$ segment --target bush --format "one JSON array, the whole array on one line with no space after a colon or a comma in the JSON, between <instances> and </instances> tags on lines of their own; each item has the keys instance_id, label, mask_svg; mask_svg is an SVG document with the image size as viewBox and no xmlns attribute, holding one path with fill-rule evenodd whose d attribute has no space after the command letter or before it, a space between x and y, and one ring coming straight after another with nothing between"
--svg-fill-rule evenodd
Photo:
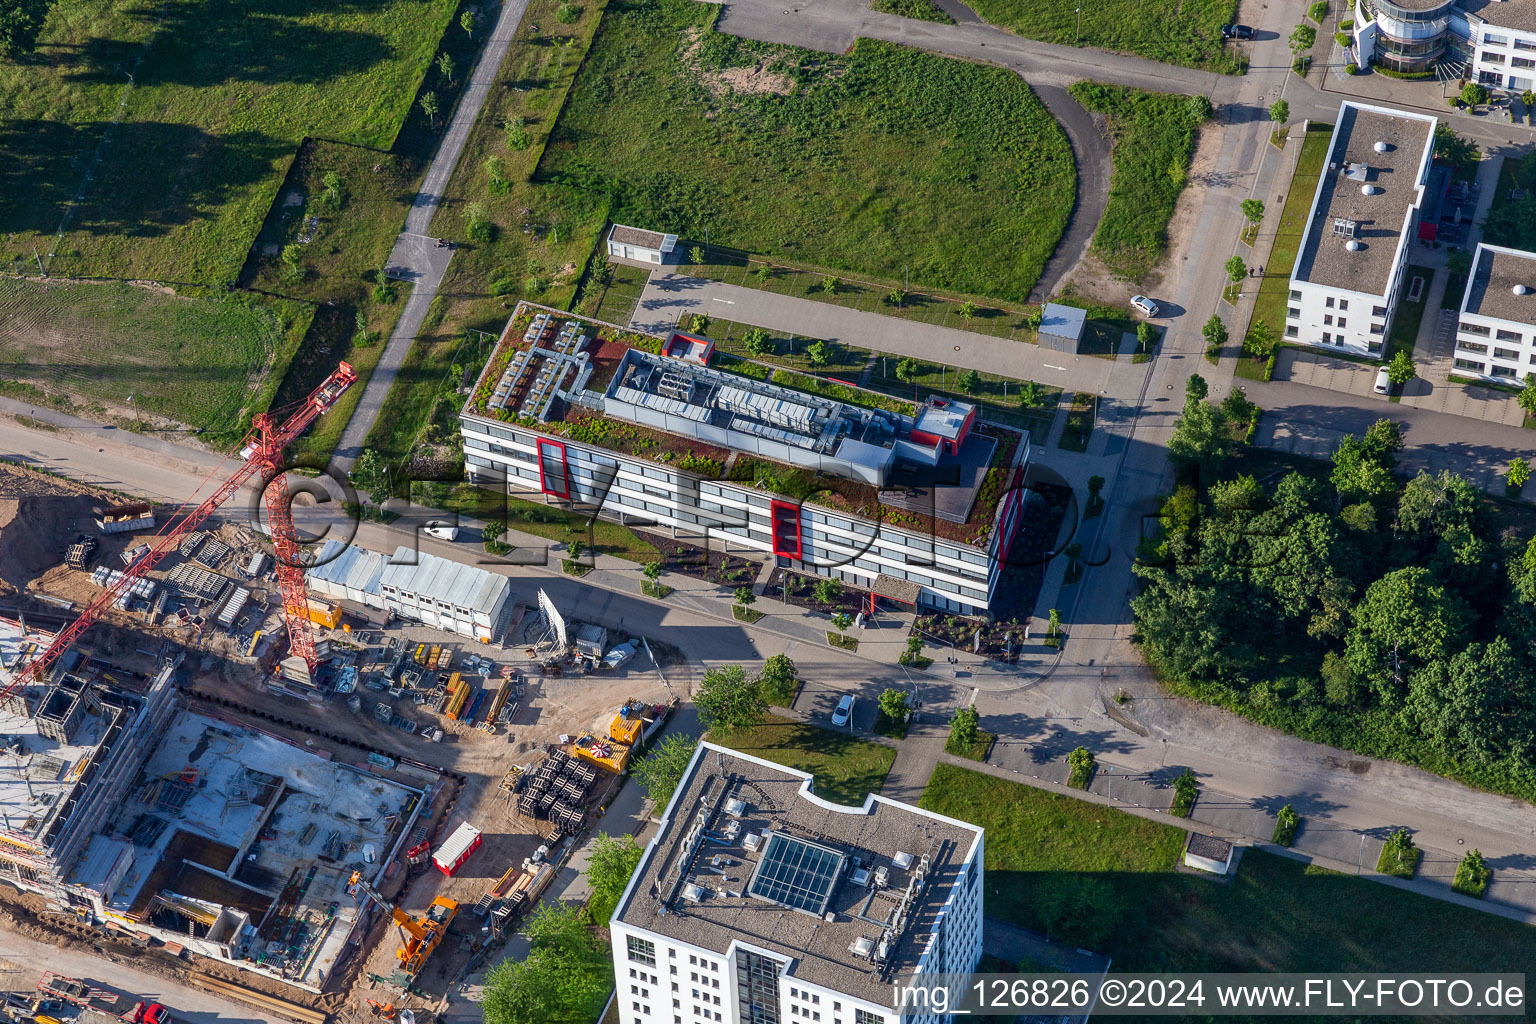
<instances>
[{"instance_id":1,"label":"bush","mask_svg":"<svg viewBox=\"0 0 1536 1024\"><path fill-rule=\"evenodd\" d=\"M393 283L384 283L375 286L372 293L375 302L386 305L392 304L398 300L398 289Z\"/></svg>"},{"instance_id":2,"label":"bush","mask_svg":"<svg viewBox=\"0 0 1536 1024\"><path fill-rule=\"evenodd\" d=\"M772 656L765 661L757 680L763 699L769 704L781 707L788 707L792 704L800 686L797 670L793 662L787 655L779 654Z\"/></svg>"},{"instance_id":3,"label":"bush","mask_svg":"<svg viewBox=\"0 0 1536 1024\"><path fill-rule=\"evenodd\" d=\"M1308 8L1308 17L1312 20L1320 24L1326 18L1329 7L1327 0L1317 0Z\"/></svg>"},{"instance_id":4,"label":"bush","mask_svg":"<svg viewBox=\"0 0 1536 1024\"><path fill-rule=\"evenodd\" d=\"M1334 37L1337 44L1341 47L1347 50L1351 48L1353 41L1352 36L1347 33L1341 31L1336 33Z\"/></svg>"},{"instance_id":5,"label":"bush","mask_svg":"<svg viewBox=\"0 0 1536 1024\"><path fill-rule=\"evenodd\" d=\"M581 19L583 10L579 5L572 3L561 3L557 10L556 19L560 24L572 24Z\"/></svg>"},{"instance_id":6,"label":"bush","mask_svg":"<svg viewBox=\"0 0 1536 1024\"><path fill-rule=\"evenodd\" d=\"M1300 822L1300 817L1291 805L1288 804L1281 808L1277 815L1277 822L1273 833L1272 840L1277 845L1289 847L1293 844Z\"/></svg>"},{"instance_id":7,"label":"bush","mask_svg":"<svg viewBox=\"0 0 1536 1024\"><path fill-rule=\"evenodd\" d=\"M1067 785L1080 789L1086 789L1096 768L1096 757L1083 746L1078 746L1068 755L1067 760L1071 771Z\"/></svg>"},{"instance_id":8,"label":"bush","mask_svg":"<svg viewBox=\"0 0 1536 1024\"><path fill-rule=\"evenodd\" d=\"M1169 813L1178 817L1187 818L1191 815L1199 790L1199 779L1191 769L1186 768L1183 774L1174 779L1173 784L1175 795Z\"/></svg>"},{"instance_id":9,"label":"bush","mask_svg":"<svg viewBox=\"0 0 1536 1024\"><path fill-rule=\"evenodd\" d=\"M1348 32L1352 31L1354 24L1354 20L1351 18L1344 18L1339 23L1339 29L1344 32Z\"/></svg>"},{"instance_id":10,"label":"bush","mask_svg":"<svg viewBox=\"0 0 1536 1024\"><path fill-rule=\"evenodd\" d=\"M1468 896L1482 898L1491 879L1491 869L1487 866L1483 857L1476 848L1465 854L1458 866L1452 884L1453 891Z\"/></svg>"},{"instance_id":11,"label":"bush","mask_svg":"<svg viewBox=\"0 0 1536 1024\"><path fill-rule=\"evenodd\" d=\"M1358 70L1358 66L1353 62L1350 62L1345 65L1345 70L1346 74L1352 76L1356 74Z\"/></svg>"}]
</instances>

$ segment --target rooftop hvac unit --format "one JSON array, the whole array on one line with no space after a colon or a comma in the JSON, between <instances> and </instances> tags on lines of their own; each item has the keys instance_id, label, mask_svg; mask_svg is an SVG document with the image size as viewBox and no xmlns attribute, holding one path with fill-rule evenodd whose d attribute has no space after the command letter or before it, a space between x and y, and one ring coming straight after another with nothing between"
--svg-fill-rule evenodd
<instances>
[{"instance_id":1,"label":"rooftop hvac unit","mask_svg":"<svg viewBox=\"0 0 1536 1024\"><path fill-rule=\"evenodd\" d=\"M913 856L905 851L899 851L892 857L892 863L898 868L902 870L907 870L913 862Z\"/></svg>"},{"instance_id":2,"label":"rooftop hvac unit","mask_svg":"<svg viewBox=\"0 0 1536 1024\"><path fill-rule=\"evenodd\" d=\"M1356 235L1358 227L1358 222L1345 218L1334 218L1332 234L1336 237L1352 238Z\"/></svg>"},{"instance_id":3,"label":"rooftop hvac unit","mask_svg":"<svg viewBox=\"0 0 1536 1024\"><path fill-rule=\"evenodd\" d=\"M885 865L880 865L876 871L876 878L877 884L883 887L888 884L888 880L889 868Z\"/></svg>"},{"instance_id":4,"label":"rooftop hvac unit","mask_svg":"<svg viewBox=\"0 0 1536 1024\"><path fill-rule=\"evenodd\" d=\"M867 958L872 954L875 946L875 941L866 936L860 935L852 942L848 948L850 953L860 957Z\"/></svg>"},{"instance_id":5,"label":"rooftop hvac unit","mask_svg":"<svg viewBox=\"0 0 1536 1024\"><path fill-rule=\"evenodd\" d=\"M689 883L684 888L682 894L685 900L696 903L701 901L703 897L704 891L702 887L696 883Z\"/></svg>"},{"instance_id":6,"label":"rooftop hvac unit","mask_svg":"<svg viewBox=\"0 0 1536 1024\"><path fill-rule=\"evenodd\" d=\"M726 802L725 809L726 814L732 817L737 818L741 817L746 808L745 802L739 798L732 798Z\"/></svg>"},{"instance_id":7,"label":"rooftop hvac unit","mask_svg":"<svg viewBox=\"0 0 1536 1024\"><path fill-rule=\"evenodd\" d=\"M750 832L744 837L743 842L744 847L749 851L756 852L760 848L762 841L762 836L756 832Z\"/></svg>"}]
</instances>

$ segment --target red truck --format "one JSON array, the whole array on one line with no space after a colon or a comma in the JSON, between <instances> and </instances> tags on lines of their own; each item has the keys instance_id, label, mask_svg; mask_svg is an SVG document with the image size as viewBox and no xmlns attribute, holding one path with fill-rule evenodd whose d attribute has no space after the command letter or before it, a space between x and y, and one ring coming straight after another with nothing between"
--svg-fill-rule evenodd
<instances>
[{"instance_id":1,"label":"red truck","mask_svg":"<svg viewBox=\"0 0 1536 1024\"><path fill-rule=\"evenodd\" d=\"M174 1024L174 1019L167 1007L157 1002L145 1002L111 990L90 985L81 981L47 971L39 982L37 991L40 998L60 1000L84 1008L108 1014L130 1024Z\"/></svg>"}]
</instances>

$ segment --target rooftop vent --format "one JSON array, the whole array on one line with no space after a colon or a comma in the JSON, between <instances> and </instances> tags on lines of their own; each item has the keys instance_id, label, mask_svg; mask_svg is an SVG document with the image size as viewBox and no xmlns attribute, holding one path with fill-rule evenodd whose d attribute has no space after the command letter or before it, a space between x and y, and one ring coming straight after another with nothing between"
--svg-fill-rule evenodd
<instances>
[{"instance_id":1,"label":"rooftop vent","mask_svg":"<svg viewBox=\"0 0 1536 1024\"><path fill-rule=\"evenodd\" d=\"M892 859L893 864L898 868L904 870L908 869L913 861L912 855L904 851L898 851Z\"/></svg>"},{"instance_id":2,"label":"rooftop vent","mask_svg":"<svg viewBox=\"0 0 1536 1024\"><path fill-rule=\"evenodd\" d=\"M1530 293L1530 289L1526 286L1522 284L1517 284L1513 286L1512 290L1515 295L1525 295Z\"/></svg>"},{"instance_id":3,"label":"rooftop vent","mask_svg":"<svg viewBox=\"0 0 1536 1024\"><path fill-rule=\"evenodd\" d=\"M875 946L874 940L866 936L860 935L848 947L850 952L859 957L869 957L873 951Z\"/></svg>"},{"instance_id":4,"label":"rooftop vent","mask_svg":"<svg viewBox=\"0 0 1536 1024\"><path fill-rule=\"evenodd\" d=\"M1369 170L1368 165L1363 162L1345 162L1344 167L1344 172L1347 177L1353 180L1366 181L1368 176Z\"/></svg>"},{"instance_id":5,"label":"rooftop vent","mask_svg":"<svg viewBox=\"0 0 1536 1024\"><path fill-rule=\"evenodd\" d=\"M1332 234L1336 237L1352 238L1356 235L1358 227L1358 222L1352 219L1342 218L1334 218Z\"/></svg>"},{"instance_id":6,"label":"rooftop vent","mask_svg":"<svg viewBox=\"0 0 1536 1024\"><path fill-rule=\"evenodd\" d=\"M1362 195L1369 196L1376 195L1380 191L1378 187L1368 183L1363 185L1362 185L1360 190Z\"/></svg>"},{"instance_id":7,"label":"rooftop vent","mask_svg":"<svg viewBox=\"0 0 1536 1024\"><path fill-rule=\"evenodd\" d=\"M746 811L746 805L744 801L739 798L730 798L725 805L725 810L726 814L732 817L740 817Z\"/></svg>"},{"instance_id":8,"label":"rooftop vent","mask_svg":"<svg viewBox=\"0 0 1536 1024\"><path fill-rule=\"evenodd\" d=\"M682 895L686 901L698 903L703 898L704 890L701 886L696 883L689 883L684 887Z\"/></svg>"},{"instance_id":9,"label":"rooftop vent","mask_svg":"<svg viewBox=\"0 0 1536 1024\"><path fill-rule=\"evenodd\" d=\"M851 872L850 879L851 884L857 887L868 885L871 875L870 869L863 867L858 867Z\"/></svg>"},{"instance_id":10,"label":"rooftop vent","mask_svg":"<svg viewBox=\"0 0 1536 1024\"><path fill-rule=\"evenodd\" d=\"M877 884L883 887L888 884L888 878L889 870L887 866L882 865L877 868L876 875Z\"/></svg>"},{"instance_id":11,"label":"rooftop vent","mask_svg":"<svg viewBox=\"0 0 1536 1024\"><path fill-rule=\"evenodd\" d=\"M749 851L755 852L760 848L762 841L762 837L760 833L754 832L748 832L743 839L743 846Z\"/></svg>"},{"instance_id":12,"label":"rooftop vent","mask_svg":"<svg viewBox=\"0 0 1536 1024\"><path fill-rule=\"evenodd\" d=\"M1362 243L1357 239L1352 238L1346 242L1345 246L1348 251L1360 251L1363 247Z\"/></svg>"},{"instance_id":13,"label":"rooftop vent","mask_svg":"<svg viewBox=\"0 0 1536 1024\"><path fill-rule=\"evenodd\" d=\"M1378 140L1374 144L1373 148L1376 153L1385 153L1389 151L1390 147L1385 141Z\"/></svg>"}]
</instances>

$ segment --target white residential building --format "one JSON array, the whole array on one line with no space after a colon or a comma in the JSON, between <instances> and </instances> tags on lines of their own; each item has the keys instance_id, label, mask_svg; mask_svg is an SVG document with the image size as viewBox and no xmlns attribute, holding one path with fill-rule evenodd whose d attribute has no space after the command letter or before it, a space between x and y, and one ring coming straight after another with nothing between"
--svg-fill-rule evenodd
<instances>
[{"instance_id":1,"label":"white residential building","mask_svg":"<svg viewBox=\"0 0 1536 1024\"><path fill-rule=\"evenodd\" d=\"M987 612L1000 588L1024 508L1023 468L1031 451L1026 433L979 423L973 405L932 399L908 413L853 405L781 386L698 360L699 339L653 338L525 303L514 315L460 416L469 479L479 485L693 538L709 537L766 557L798 574L833 578L899 604L969 614Z\"/></svg>"},{"instance_id":2,"label":"white residential building","mask_svg":"<svg viewBox=\"0 0 1536 1024\"><path fill-rule=\"evenodd\" d=\"M1506 383L1517 382L1536 369L1536 253L1480 243L1475 252L1471 271L1461 302L1454 356L1455 371Z\"/></svg>"},{"instance_id":3,"label":"white residential building","mask_svg":"<svg viewBox=\"0 0 1536 1024\"><path fill-rule=\"evenodd\" d=\"M1462 76L1494 89L1524 91L1536 85L1536 4L1529 0L1356 0L1353 6L1354 56L1360 64L1376 62L1393 71L1429 76L1437 63L1445 67L1449 77Z\"/></svg>"},{"instance_id":4,"label":"white residential building","mask_svg":"<svg viewBox=\"0 0 1536 1024\"><path fill-rule=\"evenodd\" d=\"M983 909L983 829L873 794L859 807L836 804L814 794L812 775L701 742L610 922L621 1023L630 1024L943 1024L953 1017L914 1007L899 1012L892 1004L892 987L927 975L971 973L981 958Z\"/></svg>"},{"instance_id":5,"label":"white residential building","mask_svg":"<svg viewBox=\"0 0 1536 1024\"><path fill-rule=\"evenodd\" d=\"M1381 357L1401 289L1433 153L1434 117L1346 101L1341 106L1291 277L1285 332L1286 340L1361 356Z\"/></svg>"},{"instance_id":6,"label":"white residential building","mask_svg":"<svg viewBox=\"0 0 1536 1024\"><path fill-rule=\"evenodd\" d=\"M613 258L657 265L663 264L675 249L679 236L622 225L615 224L611 227L607 240L607 254Z\"/></svg>"}]
</instances>

